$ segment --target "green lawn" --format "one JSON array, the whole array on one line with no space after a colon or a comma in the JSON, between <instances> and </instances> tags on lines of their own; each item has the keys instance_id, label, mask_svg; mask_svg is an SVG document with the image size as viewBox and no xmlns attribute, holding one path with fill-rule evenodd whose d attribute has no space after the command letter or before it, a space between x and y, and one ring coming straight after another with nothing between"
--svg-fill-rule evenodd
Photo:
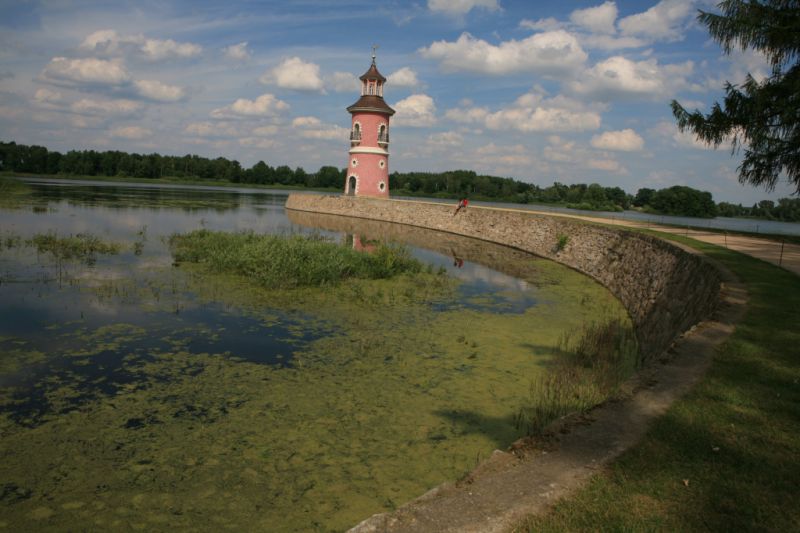
<instances>
[{"instance_id":1,"label":"green lawn","mask_svg":"<svg viewBox=\"0 0 800 533\"><path fill-rule=\"evenodd\" d=\"M726 249L675 236L675 240L690 244L730 268L749 289L748 311L732 336L718 349L708 374L694 390L673 405L666 415L655 421L643 441L618 459L576 494L555 506L547 515L530 519L520 526L519 531L800 531L800 328L800 277L762 261Z\"/></svg>"}]
</instances>

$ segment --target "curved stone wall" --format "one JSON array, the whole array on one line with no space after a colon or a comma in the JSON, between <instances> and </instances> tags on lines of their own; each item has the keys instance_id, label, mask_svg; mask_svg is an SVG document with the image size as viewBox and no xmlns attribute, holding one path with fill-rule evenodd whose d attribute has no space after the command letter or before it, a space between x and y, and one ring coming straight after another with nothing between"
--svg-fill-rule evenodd
<instances>
[{"instance_id":1,"label":"curved stone wall","mask_svg":"<svg viewBox=\"0 0 800 533\"><path fill-rule=\"evenodd\" d=\"M716 307L722 279L718 270L704 258L661 240L647 235L583 222L574 219L510 210L472 206L454 216L454 206L420 201L390 200L308 194L291 194L286 203L286 209L391 222L463 235L508 246L557 261L590 276L608 288L628 310L637 332L642 357L646 359L662 352L682 333L709 316Z\"/></svg>"}]
</instances>

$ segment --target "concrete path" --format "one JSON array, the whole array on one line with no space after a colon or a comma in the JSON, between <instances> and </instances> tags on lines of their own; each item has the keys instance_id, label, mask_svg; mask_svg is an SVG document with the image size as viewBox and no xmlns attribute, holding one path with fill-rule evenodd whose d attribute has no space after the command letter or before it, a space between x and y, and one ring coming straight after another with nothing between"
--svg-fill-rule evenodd
<instances>
[{"instance_id":1,"label":"concrete path","mask_svg":"<svg viewBox=\"0 0 800 533\"><path fill-rule=\"evenodd\" d=\"M512 211L531 212L548 216L559 216L578 219L602 224L655 230L661 232L683 235L701 241L728 248L763 260L800 275L800 245L783 242L761 237L736 235L682 228L622 219L606 218L541 211L507 209ZM475 206L470 209L477 209L482 206Z\"/></svg>"}]
</instances>

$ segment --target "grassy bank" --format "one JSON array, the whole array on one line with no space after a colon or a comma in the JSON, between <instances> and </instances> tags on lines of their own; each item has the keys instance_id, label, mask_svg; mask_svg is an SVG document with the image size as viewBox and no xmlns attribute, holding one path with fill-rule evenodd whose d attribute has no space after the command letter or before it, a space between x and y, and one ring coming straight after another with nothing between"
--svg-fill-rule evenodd
<instances>
[{"instance_id":1,"label":"grassy bank","mask_svg":"<svg viewBox=\"0 0 800 533\"><path fill-rule=\"evenodd\" d=\"M800 338L797 328L800 317L800 277L740 253L678 237L667 237L690 244L730 268L747 286L750 296L748 311L732 336L718 350L708 374L698 386L652 425L643 442L623 455L576 494L556 505L549 514L527 520L518 531L692 531L696 530L783 531L800 530L799 492L800 464L800 359L797 348Z\"/></svg>"},{"instance_id":2,"label":"grassy bank","mask_svg":"<svg viewBox=\"0 0 800 533\"><path fill-rule=\"evenodd\" d=\"M379 244L372 253L361 253L320 238L295 235L291 236L259 235L252 233L230 233L199 230L184 234L176 234L170 237L170 243L176 262L199 263L213 272L241 275L267 288L283 288L334 285L347 278L374 279L385 279L404 273L420 273L423 269L423 264L411 257L409 250L405 247Z\"/></svg>"}]
</instances>

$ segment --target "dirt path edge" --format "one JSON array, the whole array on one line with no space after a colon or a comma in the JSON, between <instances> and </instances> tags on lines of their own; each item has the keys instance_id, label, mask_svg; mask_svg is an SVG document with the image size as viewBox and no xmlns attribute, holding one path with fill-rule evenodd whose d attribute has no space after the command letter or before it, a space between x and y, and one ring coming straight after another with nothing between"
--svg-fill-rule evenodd
<instances>
[{"instance_id":1,"label":"dirt path edge","mask_svg":"<svg viewBox=\"0 0 800 533\"><path fill-rule=\"evenodd\" d=\"M392 512L373 515L351 529L350 533L395 532L507 532L528 516L543 512L557 501L583 485L594 473L641 440L652 421L666 412L671 404L691 389L702 377L710 365L717 347L731 335L746 309L747 289L726 269L715 262L723 277L718 308L712 316L683 334L668 350L633 377L627 385L632 392L624 399L600 405L585 415L561 421L549 441L534 443L520 440L506 452L497 450L465 478L456 483L445 483Z\"/></svg>"}]
</instances>

